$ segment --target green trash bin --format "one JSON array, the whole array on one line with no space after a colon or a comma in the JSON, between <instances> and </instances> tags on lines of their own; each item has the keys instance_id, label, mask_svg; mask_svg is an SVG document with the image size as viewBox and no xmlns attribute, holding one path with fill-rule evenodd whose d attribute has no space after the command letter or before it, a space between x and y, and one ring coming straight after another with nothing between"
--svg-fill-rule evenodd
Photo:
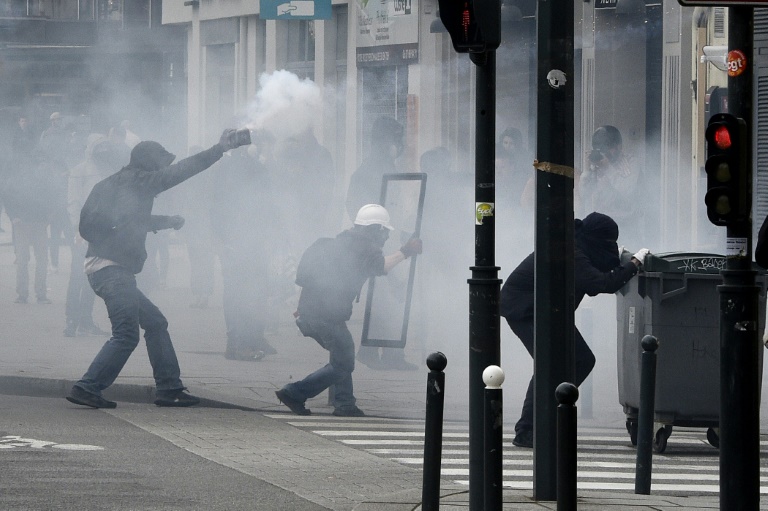
<instances>
[{"instance_id":1,"label":"green trash bin","mask_svg":"<svg viewBox=\"0 0 768 511\"><path fill-rule=\"evenodd\" d=\"M658 338L654 428L654 450L659 453L664 451L673 426L707 428L707 440L715 447L719 447L720 379L720 300L717 286L723 282L719 272L725 267L726 259L723 255L695 253L667 253L647 256L641 272L617 293L618 347L617 351L619 399L626 416L626 424L633 446L636 442L640 391L641 341L646 334ZM765 270L760 270L755 282L761 289L759 296L759 330L761 338L765 321ZM625 251L621 261L627 261L632 255ZM760 364L762 375L762 350Z\"/></svg>"}]
</instances>

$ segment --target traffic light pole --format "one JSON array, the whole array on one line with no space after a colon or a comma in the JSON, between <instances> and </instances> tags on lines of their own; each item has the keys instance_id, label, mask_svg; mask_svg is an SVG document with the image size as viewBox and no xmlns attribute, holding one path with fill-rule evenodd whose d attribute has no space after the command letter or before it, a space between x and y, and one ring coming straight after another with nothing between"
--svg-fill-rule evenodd
<instances>
[{"instance_id":1,"label":"traffic light pole","mask_svg":"<svg viewBox=\"0 0 768 511\"><path fill-rule=\"evenodd\" d=\"M574 167L574 3L539 0L537 16L537 152L535 242L535 311L534 378L534 461L533 496L535 500L555 501L557 497L557 404L554 391L562 382L574 382L574 215L573 211Z\"/></svg>"},{"instance_id":2,"label":"traffic light pole","mask_svg":"<svg viewBox=\"0 0 768 511\"><path fill-rule=\"evenodd\" d=\"M758 288L755 284L755 273L752 269L752 222L749 214L747 219L727 224L726 269L722 271L723 285L719 286L720 302L720 505L721 511L740 510L758 510L760 502L760 454L759 429L761 344L758 329ZM746 178L750 203L752 194L752 157L753 39L753 7L730 7L729 12L729 51L728 112L746 121L747 129L745 158Z\"/></svg>"},{"instance_id":3,"label":"traffic light pole","mask_svg":"<svg viewBox=\"0 0 768 511\"><path fill-rule=\"evenodd\" d=\"M469 477L469 497L470 511L483 511L485 491L484 462L484 383L482 377L483 372L489 365L500 365L500 320L498 308L501 282L498 278L498 268L495 264L495 131L496 101L496 51L487 51L480 53L470 53L470 58L476 66L476 108L475 175L475 264L471 269L473 278L469 279Z\"/></svg>"}]
</instances>

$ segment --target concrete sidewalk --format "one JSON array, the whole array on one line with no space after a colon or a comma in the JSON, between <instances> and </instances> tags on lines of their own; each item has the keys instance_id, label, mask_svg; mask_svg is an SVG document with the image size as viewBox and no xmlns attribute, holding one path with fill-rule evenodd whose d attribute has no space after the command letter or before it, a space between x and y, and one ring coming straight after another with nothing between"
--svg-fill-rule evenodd
<instances>
[{"instance_id":1,"label":"concrete sidewalk","mask_svg":"<svg viewBox=\"0 0 768 511\"><path fill-rule=\"evenodd\" d=\"M313 341L302 337L291 320L292 303L287 302L276 307L268 338L279 352L259 362L230 361L224 358L225 332L220 294L215 295L208 309L189 309L190 296L184 282L186 260L180 245L172 245L169 285L151 296L168 319L182 370L182 379L192 393L204 399L203 406L262 412L288 412L276 399L273 392L288 382L303 377L327 361L327 353ZM83 373L106 339L102 337L64 337L64 300L69 273L69 251L64 247L61 252L61 271L49 275L51 305L14 304L15 268L11 246L0 244L0 332L0 393L64 397L71 386ZM406 349L407 359L421 363L418 371L378 371L359 364L354 373L355 391L359 406L370 416L420 419L424 417L427 369L423 362L428 354L438 348L447 355L445 420L467 421L467 356L464 339L438 346L416 343ZM579 491L580 509L696 510L719 508L717 496L670 497L642 496L605 492ZM408 467L391 465L393 485L388 489L384 478L375 496L361 495L353 509L363 511L402 511L420 509L421 491L421 471ZM131 358L115 384L105 392L105 397L122 402L151 403L155 396L151 370L144 348L139 347ZM579 426L624 428L624 416L615 399L616 388L595 384L594 419L582 419ZM350 477L332 481L335 487L348 485L350 493L361 484L355 480L355 465L372 463L372 455L356 449L337 446L332 453L340 452ZM529 510L556 509L554 502L533 502L529 491L505 491L505 509ZM442 489L441 510L468 509L468 489L445 480ZM522 389L516 383L505 396L505 406L510 409L504 430L510 431L522 400ZM504 366L508 373L521 370L523 382L530 376L530 360L521 348L516 348L526 356ZM318 442L316 435L300 432L291 448L301 452ZM306 404L315 414L331 414L326 395L322 394ZM109 325L102 301L97 299L94 317L105 330ZM360 328L362 303L349 325L353 331ZM376 463L389 466L395 462L373 457ZM0 242L10 240L9 233L2 233ZM295 475L304 478L311 477L312 471Z\"/></svg>"}]
</instances>

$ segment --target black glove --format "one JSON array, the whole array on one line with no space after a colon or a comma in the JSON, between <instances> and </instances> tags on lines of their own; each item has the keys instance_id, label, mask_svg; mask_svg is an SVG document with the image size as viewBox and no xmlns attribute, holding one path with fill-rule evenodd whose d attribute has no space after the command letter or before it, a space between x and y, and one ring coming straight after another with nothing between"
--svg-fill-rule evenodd
<instances>
[{"instance_id":1,"label":"black glove","mask_svg":"<svg viewBox=\"0 0 768 511\"><path fill-rule=\"evenodd\" d=\"M422 240L418 238L412 238L399 249L407 259L408 258L414 255L422 253Z\"/></svg>"},{"instance_id":2,"label":"black glove","mask_svg":"<svg viewBox=\"0 0 768 511\"><path fill-rule=\"evenodd\" d=\"M182 216L176 215L170 217L170 227L176 230L178 230L182 228L185 222L185 220Z\"/></svg>"}]
</instances>

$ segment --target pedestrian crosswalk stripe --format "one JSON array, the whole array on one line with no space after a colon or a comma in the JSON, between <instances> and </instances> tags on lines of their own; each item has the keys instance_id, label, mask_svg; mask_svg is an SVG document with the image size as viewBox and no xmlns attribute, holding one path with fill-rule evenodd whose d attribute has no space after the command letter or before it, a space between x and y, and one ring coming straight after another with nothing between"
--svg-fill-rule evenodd
<instances>
[{"instance_id":1,"label":"pedestrian crosswalk stripe","mask_svg":"<svg viewBox=\"0 0 768 511\"><path fill-rule=\"evenodd\" d=\"M284 421L293 426L408 466L423 466L424 432L424 420L406 420L368 417L362 418L348 418L319 416L301 417L285 414L270 414L269 417ZM652 490L653 494L685 493L689 495L719 493L719 458L717 449L710 446L702 429L676 428L665 453L653 455ZM581 490L601 490L634 491L636 452L625 429L583 428L578 430L577 487ZM442 429L441 476L460 484L468 484L469 470L469 436L467 423L446 422ZM512 446L513 434L503 434L503 485L507 488L529 490L533 489L533 450ZM768 464L760 469L761 493L768 494ZM768 447L768 439L762 437L760 444Z\"/></svg>"}]
</instances>

